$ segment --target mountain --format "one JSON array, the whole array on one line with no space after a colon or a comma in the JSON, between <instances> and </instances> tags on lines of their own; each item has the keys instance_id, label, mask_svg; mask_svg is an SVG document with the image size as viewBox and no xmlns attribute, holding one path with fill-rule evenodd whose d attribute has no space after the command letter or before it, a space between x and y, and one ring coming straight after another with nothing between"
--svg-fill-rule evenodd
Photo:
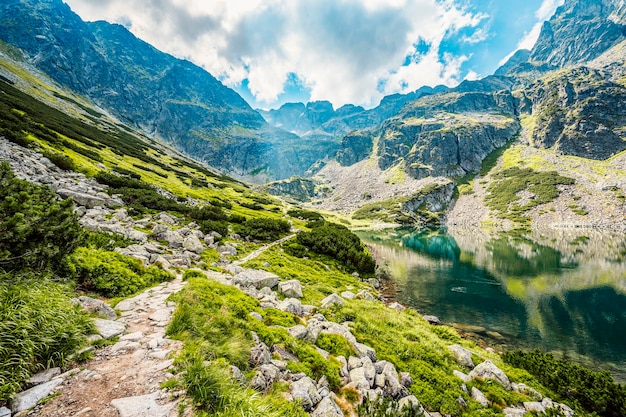
<instances>
[{"instance_id":1,"label":"mountain","mask_svg":"<svg viewBox=\"0 0 626 417\"><path fill-rule=\"evenodd\" d=\"M271 126L235 92L223 85L209 73L190 62L172 57L138 39L122 26L103 22L83 22L62 0L8 0L0 4L0 40L20 49L26 54L28 61L59 83L92 101L124 122L168 143L182 151L217 168L248 179L282 178L303 172L320 157L305 147L298 149L300 142L298 137Z\"/></svg>"}]
</instances>

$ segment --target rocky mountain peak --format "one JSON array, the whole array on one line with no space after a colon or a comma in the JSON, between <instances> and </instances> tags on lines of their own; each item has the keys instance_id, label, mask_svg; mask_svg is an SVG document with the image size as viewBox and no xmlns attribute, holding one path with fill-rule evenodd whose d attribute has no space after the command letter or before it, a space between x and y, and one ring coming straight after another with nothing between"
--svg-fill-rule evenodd
<instances>
[{"instance_id":1,"label":"rocky mountain peak","mask_svg":"<svg viewBox=\"0 0 626 417\"><path fill-rule=\"evenodd\" d=\"M626 7L623 1L616 2L609 0L570 0L558 8L554 16L548 21L544 23L538 40L531 52L530 59L534 61L539 61L560 67L587 62L597 57L610 48L626 38L626 27L623 23L626 15Z\"/></svg>"}]
</instances>

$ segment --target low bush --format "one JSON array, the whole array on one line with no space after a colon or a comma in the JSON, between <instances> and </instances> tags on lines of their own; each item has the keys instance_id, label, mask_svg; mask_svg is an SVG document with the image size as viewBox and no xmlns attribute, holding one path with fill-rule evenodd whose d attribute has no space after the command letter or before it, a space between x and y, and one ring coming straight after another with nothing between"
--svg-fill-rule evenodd
<instances>
[{"instance_id":1,"label":"low bush","mask_svg":"<svg viewBox=\"0 0 626 417\"><path fill-rule=\"evenodd\" d=\"M12 394L18 391L31 374L47 367L64 365L69 356L79 348L92 328L90 319L70 302L71 290L64 285L44 280L38 275L17 276L0 275L0 402L6 401Z\"/></svg>"},{"instance_id":2,"label":"low bush","mask_svg":"<svg viewBox=\"0 0 626 417\"><path fill-rule=\"evenodd\" d=\"M172 275L158 266L145 267L139 260L128 257L116 252L108 251L101 249L92 249L81 247L70 256L68 266L81 289L93 291L108 297L123 297L132 295L147 287L173 279Z\"/></svg>"},{"instance_id":3,"label":"low bush","mask_svg":"<svg viewBox=\"0 0 626 417\"><path fill-rule=\"evenodd\" d=\"M373 273L375 270L375 261L372 257L366 250L359 237L350 231L347 227L329 222L318 222L320 221L306 225L312 227L312 231L299 233L297 237L297 243L308 248L312 251L319 254L328 255L341 262L350 269L358 271L362 273Z\"/></svg>"},{"instance_id":4,"label":"low bush","mask_svg":"<svg viewBox=\"0 0 626 417\"><path fill-rule=\"evenodd\" d=\"M240 235L251 240L268 241L276 240L283 236L290 231L291 226L286 220L278 220L267 218L250 218L240 225L238 226L237 230Z\"/></svg>"},{"instance_id":5,"label":"low bush","mask_svg":"<svg viewBox=\"0 0 626 417\"><path fill-rule=\"evenodd\" d=\"M60 201L56 195L50 188L33 184L15 177L7 163L0 163L0 271L14 271L26 268L40 271L48 268L57 269L62 266L64 256L74 250L81 241L82 230L74 213L72 200Z\"/></svg>"},{"instance_id":6,"label":"low bush","mask_svg":"<svg viewBox=\"0 0 626 417\"><path fill-rule=\"evenodd\" d=\"M569 401L577 403L589 413L596 413L600 416L615 417L626 415L626 386L615 383L609 371L595 372L584 367L564 360L558 360L548 353L543 353L539 350L529 352L515 351L504 353L502 357L505 362L513 366L524 369L534 376L544 385L555 392L561 401Z\"/></svg>"},{"instance_id":7,"label":"low bush","mask_svg":"<svg viewBox=\"0 0 626 417\"><path fill-rule=\"evenodd\" d=\"M303 220L312 221L320 220L324 220L323 216L320 213L308 210L300 209L291 209L286 213L291 217Z\"/></svg>"}]
</instances>

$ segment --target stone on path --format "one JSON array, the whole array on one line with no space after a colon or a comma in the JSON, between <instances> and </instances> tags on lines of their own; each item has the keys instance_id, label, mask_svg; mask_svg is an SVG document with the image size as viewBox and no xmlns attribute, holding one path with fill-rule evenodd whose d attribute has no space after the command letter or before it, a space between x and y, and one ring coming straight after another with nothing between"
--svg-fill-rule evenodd
<instances>
[{"instance_id":1,"label":"stone on path","mask_svg":"<svg viewBox=\"0 0 626 417\"><path fill-rule=\"evenodd\" d=\"M31 378L27 381L29 384L36 385L48 382L53 378L61 374L61 369L57 367L51 368L44 371L38 373L30 377Z\"/></svg>"},{"instance_id":2,"label":"stone on path","mask_svg":"<svg viewBox=\"0 0 626 417\"><path fill-rule=\"evenodd\" d=\"M11 410L5 407L0 407L0 417L11 417Z\"/></svg>"},{"instance_id":3,"label":"stone on path","mask_svg":"<svg viewBox=\"0 0 626 417\"><path fill-rule=\"evenodd\" d=\"M38 385L32 388L17 394L11 402L11 409L13 413L17 413L21 411L27 410L36 406L38 402L50 395L64 380L57 378L46 383Z\"/></svg>"},{"instance_id":4,"label":"stone on path","mask_svg":"<svg viewBox=\"0 0 626 417\"><path fill-rule=\"evenodd\" d=\"M90 313L94 313L106 319L111 320L115 320L117 316L114 310L107 304L100 300L85 296L81 296L74 300L85 310Z\"/></svg>"},{"instance_id":5,"label":"stone on path","mask_svg":"<svg viewBox=\"0 0 626 417\"><path fill-rule=\"evenodd\" d=\"M160 395L159 391L154 393L141 396L121 398L117 399L111 401L111 405L118 410L120 417L168 417L174 405L173 403L158 405L156 401Z\"/></svg>"},{"instance_id":6,"label":"stone on path","mask_svg":"<svg viewBox=\"0 0 626 417\"><path fill-rule=\"evenodd\" d=\"M93 321L97 331L103 338L108 339L121 335L125 330L126 326L122 323L115 321L100 319L95 319Z\"/></svg>"}]
</instances>

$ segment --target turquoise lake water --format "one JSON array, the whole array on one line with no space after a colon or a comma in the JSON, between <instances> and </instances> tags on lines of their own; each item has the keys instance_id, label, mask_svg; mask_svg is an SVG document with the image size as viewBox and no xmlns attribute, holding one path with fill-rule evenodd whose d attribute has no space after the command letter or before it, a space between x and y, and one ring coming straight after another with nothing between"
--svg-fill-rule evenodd
<instances>
[{"instance_id":1,"label":"turquoise lake water","mask_svg":"<svg viewBox=\"0 0 626 417\"><path fill-rule=\"evenodd\" d=\"M445 323L470 332L489 345L507 349L537 347L596 369L609 369L619 381L626 382L626 237L620 233L581 229L570 229L537 231L525 236L498 235L480 229L454 228L445 232L419 231L404 229L359 233L395 282L397 300L416 309L421 313L436 315Z\"/></svg>"}]
</instances>

